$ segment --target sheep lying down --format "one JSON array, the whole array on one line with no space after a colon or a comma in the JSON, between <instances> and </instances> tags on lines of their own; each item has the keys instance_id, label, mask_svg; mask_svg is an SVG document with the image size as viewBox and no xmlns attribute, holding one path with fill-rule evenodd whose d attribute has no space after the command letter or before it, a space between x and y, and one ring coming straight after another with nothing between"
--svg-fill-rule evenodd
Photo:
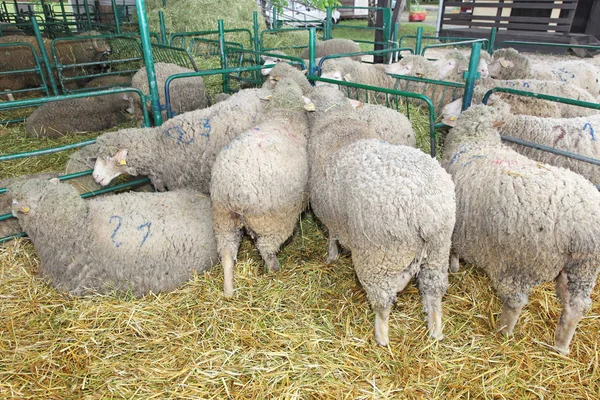
<instances>
[{"instance_id":1,"label":"sheep lying down","mask_svg":"<svg viewBox=\"0 0 600 400\"><path fill-rule=\"evenodd\" d=\"M42 277L58 290L80 295L98 292L105 293L115 290L129 292L138 297L150 292L158 293L172 290L191 278L193 273L206 270L217 262L218 258L213 230L211 205L208 197L189 190L182 190L164 193L128 193L86 200L82 199L76 189L67 183L60 183L56 180L33 179L14 183L8 187L12 198L12 212L32 241L41 261L39 271Z\"/></svg>"}]
</instances>

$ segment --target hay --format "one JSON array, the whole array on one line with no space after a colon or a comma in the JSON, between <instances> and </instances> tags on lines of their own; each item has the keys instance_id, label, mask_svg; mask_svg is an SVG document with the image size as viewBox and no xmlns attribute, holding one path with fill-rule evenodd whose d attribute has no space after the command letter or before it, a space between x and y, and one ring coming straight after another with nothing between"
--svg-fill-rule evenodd
<instances>
[{"instance_id":1,"label":"hay","mask_svg":"<svg viewBox=\"0 0 600 400\"><path fill-rule=\"evenodd\" d=\"M283 269L279 274L263 274L259 256L250 242L244 241L236 270L236 295L232 301L222 298L222 271L220 267L197 277L173 293L136 299L120 294L79 299L61 295L35 277L38 261L28 241L18 241L0 251L0 323L2 327L0 350L3 366L0 378L0 393L5 398L306 398L519 398L544 397L597 398L600 388L598 316L600 312L598 290L594 291L594 307L580 325L568 359L550 352L542 343L551 343L559 309L550 284L535 289L521 318L515 337L510 340L494 334L491 329L501 307L484 274L470 267L450 277L450 289L443 302L446 339L439 343L428 341L418 291L412 283L401 296L390 317L390 348L377 347L372 340L372 314L346 255L333 265L325 265L326 239L310 214L303 216L301 228L281 254Z\"/></svg>"}]
</instances>

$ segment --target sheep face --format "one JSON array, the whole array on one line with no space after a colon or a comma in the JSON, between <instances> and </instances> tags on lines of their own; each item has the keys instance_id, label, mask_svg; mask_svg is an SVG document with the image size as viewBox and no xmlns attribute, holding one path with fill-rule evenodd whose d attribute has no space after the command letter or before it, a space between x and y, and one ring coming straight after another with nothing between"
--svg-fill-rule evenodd
<instances>
[{"instance_id":1,"label":"sheep face","mask_svg":"<svg viewBox=\"0 0 600 400\"><path fill-rule=\"evenodd\" d=\"M502 57L499 57L491 62L488 66L488 76L494 78L498 78L502 76L502 71L505 69L514 68L514 64L513 62Z\"/></svg>"},{"instance_id":2,"label":"sheep face","mask_svg":"<svg viewBox=\"0 0 600 400\"><path fill-rule=\"evenodd\" d=\"M280 58L269 56L261 55L261 59L263 60L263 64L267 65L270 64L275 64L283 60ZM267 67L261 69L261 75L265 76L269 74L273 67Z\"/></svg>"},{"instance_id":3,"label":"sheep face","mask_svg":"<svg viewBox=\"0 0 600 400\"><path fill-rule=\"evenodd\" d=\"M25 215L28 218L35 216L37 207L44 197L48 187L59 185L59 178L53 178L46 181L39 179L33 179L23 182L22 182L10 187L10 191L12 195L11 211L13 216L19 218L23 218Z\"/></svg>"},{"instance_id":4,"label":"sheep face","mask_svg":"<svg viewBox=\"0 0 600 400\"><path fill-rule=\"evenodd\" d=\"M483 78L487 78L489 75L488 61L483 58L480 58L478 68L478 72L480 73L480 77Z\"/></svg>"},{"instance_id":5,"label":"sheep face","mask_svg":"<svg viewBox=\"0 0 600 400\"><path fill-rule=\"evenodd\" d=\"M100 157L96 159L93 172L93 180L102 186L106 186L115 178L121 175L126 174L135 175L135 170L130 168L127 164L127 157L128 149L121 149L113 156Z\"/></svg>"},{"instance_id":6,"label":"sheep face","mask_svg":"<svg viewBox=\"0 0 600 400\"><path fill-rule=\"evenodd\" d=\"M389 64L385 66L385 69L386 73L390 74L399 75L409 75L412 69L412 63L402 64L402 62L397 62L395 63Z\"/></svg>"},{"instance_id":7,"label":"sheep face","mask_svg":"<svg viewBox=\"0 0 600 400\"><path fill-rule=\"evenodd\" d=\"M344 77L339 69L334 71L332 71L324 73L320 76L323 78L340 81L351 81L351 78L349 74L346 74ZM328 83L324 82L317 81L315 85L317 86L328 85Z\"/></svg>"},{"instance_id":8,"label":"sheep face","mask_svg":"<svg viewBox=\"0 0 600 400\"><path fill-rule=\"evenodd\" d=\"M438 67L439 71L439 75L441 79L443 79L447 77L456 66L457 64L457 60L455 59L444 59L436 62L436 66ZM457 73L461 73L461 71L457 71ZM416 76L420 76L417 73Z\"/></svg>"},{"instance_id":9,"label":"sheep face","mask_svg":"<svg viewBox=\"0 0 600 400\"><path fill-rule=\"evenodd\" d=\"M458 117L461 113L463 99L460 98L444 106L442 110L442 122L447 125L453 127L456 125L456 121Z\"/></svg>"}]
</instances>

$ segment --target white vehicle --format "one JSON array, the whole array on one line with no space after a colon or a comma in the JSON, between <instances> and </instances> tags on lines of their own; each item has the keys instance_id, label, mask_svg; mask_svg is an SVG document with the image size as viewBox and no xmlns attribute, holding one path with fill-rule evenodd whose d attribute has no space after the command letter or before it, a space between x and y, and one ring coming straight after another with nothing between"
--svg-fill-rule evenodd
<instances>
[{"instance_id":1,"label":"white vehicle","mask_svg":"<svg viewBox=\"0 0 600 400\"><path fill-rule=\"evenodd\" d=\"M276 17L277 21L281 21L286 24L298 27L313 26L322 25L328 16L326 12L312 6L305 1L296 1L288 0L288 6L283 8L281 11L277 10ZM263 10L268 25L273 29L273 5L268 1L263 4L265 4L265 10ZM338 23L340 16L339 11L335 10L332 13L332 18L334 23ZM260 6L261 1L257 0Z\"/></svg>"}]
</instances>

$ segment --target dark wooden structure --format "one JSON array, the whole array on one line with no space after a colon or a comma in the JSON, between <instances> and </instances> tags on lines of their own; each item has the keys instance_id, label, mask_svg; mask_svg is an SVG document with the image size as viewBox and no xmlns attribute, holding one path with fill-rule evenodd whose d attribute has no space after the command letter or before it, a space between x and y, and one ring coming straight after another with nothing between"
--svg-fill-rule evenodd
<instances>
[{"instance_id":1,"label":"dark wooden structure","mask_svg":"<svg viewBox=\"0 0 600 400\"><path fill-rule=\"evenodd\" d=\"M440 36L475 37L488 38L492 27L498 28L496 43L507 40L514 40L559 43L582 44L595 44L600 38L600 0L594 0L520 0L514 0L509 3L502 0L475 0L462 2L453 0L443 2ZM565 51L555 48L546 48L536 47L529 48L519 47L522 51L559 52Z\"/></svg>"}]
</instances>

